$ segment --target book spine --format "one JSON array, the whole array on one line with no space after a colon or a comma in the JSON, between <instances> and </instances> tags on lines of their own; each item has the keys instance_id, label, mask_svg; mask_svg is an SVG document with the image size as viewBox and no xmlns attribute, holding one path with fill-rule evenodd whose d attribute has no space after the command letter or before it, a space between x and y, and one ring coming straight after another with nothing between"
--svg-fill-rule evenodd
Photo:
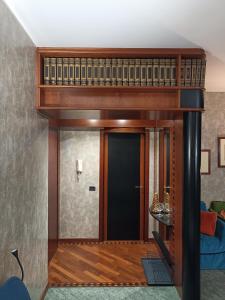
<instances>
[{"instance_id":1,"label":"book spine","mask_svg":"<svg viewBox=\"0 0 225 300\"><path fill-rule=\"evenodd\" d=\"M98 73L99 80L99 84L100 86L104 86L105 84L104 73L105 75L105 59L99 59L99 75Z\"/></svg>"},{"instance_id":2,"label":"book spine","mask_svg":"<svg viewBox=\"0 0 225 300\"><path fill-rule=\"evenodd\" d=\"M147 86L152 86L153 84L153 59L147 59Z\"/></svg>"},{"instance_id":3,"label":"book spine","mask_svg":"<svg viewBox=\"0 0 225 300\"><path fill-rule=\"evenodd\" d=\"M170 86L170 78L171 74L170 69L170 59L165 59L165 86Z\"/></svg>"},{"instance_id":4,"label":"book spine","mask_svg":"<svg viewBox=\"0 0 225 300\"><path fill-rule=\"evenodd\" d=\"M123 70L122 61L123 63L122 59L117 59L117 86L122 86L123 78Z\"/></svg>"},{"instance_id":5,"label":"book spine","mask_svg":"<svg viewBox=\"0 0 225 300\"><path fill-rule=\"evenodd\" d=\"M141 82L141 60L139 59L135 59L135 86L140 86Z\"/></svg>"},{"instance_id":6,"label":"book spine","mask_svg":"<svg viewBox=\"0 0 225 300\"><path fill-rule=\"evenodd\" d=\"M81 85L84 86L86 85L87 74L85 73L87 73L86 70L87 62L86 58L81 58Z\"/></svg>"},{"instance_id":7,"label":"book spine","mask_svg":"<svg viewBox=\"0 0 225 300\"><path fill-rule=\"evenodd\" d=\"M117 84L117 59L113 58L112 61L112 86L116 86Z\"/></svg>"},{"instance_id":8,"label":"book spine","mask_svg":"<svg viewBox=\"0 0 225 300\"><path fill-rule=\"evenodd\" d=\"M192 59L191 62L191 86L194 87L196 86L196 75L197 65L197 61L196 59Z\"/></svg>"},{"instance_id":9,"label":"book spine","mask_svg":"<svg viewBox=\"0 0 225 300\"><path fill-rule=\"evenodd\" d=\"M68 58L63 58L63 85L68 85Z\"/></svg>"},{"instance_id":10,"label":"book spine","mask_svg":"<svg viewBox=\"0 0 225 300\"><path fill-rule=\"evenodd\" d=\"M69 75L68 82L69 80L69 85L74 85L75 76L74 73L74 66L75 68L74 63L74 58L69 58L68 63L69 64L68 67Z\"/></svg>"},{"instance_id":11,"label":"book spine","mask_svg":"<svg viewBox=\"0 0 225 300\"><path fill-rule=\"evenodd\" d=\"M198 86L200 86L201 74L201 59L197 59L196 74L196 86L200 87Z\"/></svg>"},{"instance_id":12,"label":"book spine","mask_svg":"<svg viewBox=\"0 0 225 300\"><path fill-rule=\"evenodd\" d=\"M128 59L123 59L123 66L122 64L123 70L123 86L128 86L128 71L129 73L128 66Z\"/></svg>"},{"instance_id":13,"label":"book spine","mask_svg":"<svg viewBox=\"0 0 225 300\"><path fill-rule=\"evenodd\" d=\"M56 58L50 58L50 82L52 85L56 85Z\"/></svg>"},{"instance_id":14,"label":"book spine","mask_svg":"<svg viewBox=\"0 0 225 300\"><path fill-rule=\"evenodd\" d=\"M164 58L160 58L159 61L159 86L164 86L165 84L165 60Z\"/></svg>"},{"instance_id":15,"label":"book spine","mask_svg":"<svg viewBox=\"0 0 225 300\"><path fill-rule=\"evenodd\" d=\"M185 79L185 59L181 59L181 63L180 78L180 84L183 88L184 85Z\"/></svg>"},{"instance_id":16,"label":"book spine","mask_svg":"<svg viewBox=\"0 0 225 300\"><path fill-rule=\"evenodd\" d=\"M49 57L45 57L44 60L44 84L49 85L50 81L50 59Z\"/></svg>"},{"instance_id":17,"label":"book spine","mask_svg":"<svg viewBox=\"0 0 225 300\"><path fill-rule=\"evenodd\" d=\"M185 86L186 86L190 87L191 83L191 59L186 59L185 62Z\"/></svg>"},{"instance_id":18,"label":"book spine","mask_svg":"<svg viewBox=\"0 0 225 300\"><path fill-rule=\"evenodd\" d=\"M81 74L80 71L80 58L75 58L75 85L78 86L81 84L80 79L81 76L79 75Z\"/></svg>"},{"instance_id":19,"label":"book spine","mask_svg":"<svg viewBox=\"0 0 225 300\"><path fill-rule=\"evenodd\" d=\"M57 79L57 85L62 85L62 78L63 80L62 73L62 58L57 58L57 62L56 60L57 66L57 77L56 75Z\"/></svg>"},{"instance_id":20,"label":"book spine","mask_svg":"<svg viewBox=\"0 0 225 300\"><path fill-rule=\"evenodd\" d=\"M92 68L93 63L92 58L87 58L87 85L90 86L91 86L93 81L93 76L92 78L93 74L92 75L93 66Z\"/></svg>"},{"instance_id":21,"label":"book spine","mask_svg":"<svg viewBox=\"0 0 225 300\"><path fill-rule=\"evenodd\" d=\"M170 75L171 79L170 84L172 86L176 86L176 59L172 58L170 61L171 67L171 77Z\"/></svg>"},{"instance_id":22,"label":"book spine","mask_svg":"<svg viewBox=\"0 0 225 300\"><path fill-rule=\"evenodd\" d=\"M146 86L147 84L147 59L141 59L141 86Z\"/></svg>"},{"instance_id":23,"label":"book spine","mask_svg":"<svg viewBox=\"0 0 225 300\"><path fill-rule=\"evenodd\" d=\"M205 77L206 65L206 61L207 60L203 59L201 61L201 72L200 87L203 88L204 88L205 82Z\"/></svg>"},{"instance_id":24,"label":"book spine","mask_svg":"<svg viewBox=\"0 0 225 300\"><path fill-rule=\"evenodd\" d=\"M159 59L155 59L157 58L153 59L153 86L158 86L159 84L159 73L160 69L159 64Z\"/></svg>"},{"instance_id":25,"label":"book spine","mask_svg":"<svg viewBox=\"0 0 225 300\"><path fill-rule=\"evenodd\" d=\"M98 86L99 85L99 81L100 81L98 76L99 74L99 59L93 59L92 75L93 84L94 86Z\"/></svg>"},{"instance_id":26,"label":"book spine","mask_svg":"<svg viewBox=\"0 0 225 300\"><path fill-rule=\"evenodd\" d=\"M135 60L133 59L129 59L129 78L128 82L129 86L134 86L135 82L135 69L136 65L135 64Z\"/></svg>"},{"instance_id":27,"label":"book spine","mask_svg":"<svg viewBox=\"0 0 225 300\"><path fill-rule=\"evenodd\" d=\"M109 59L107 58L105 62L105 85L107 86L111 86L111 59Z\"/></svg>"}]
</instances>

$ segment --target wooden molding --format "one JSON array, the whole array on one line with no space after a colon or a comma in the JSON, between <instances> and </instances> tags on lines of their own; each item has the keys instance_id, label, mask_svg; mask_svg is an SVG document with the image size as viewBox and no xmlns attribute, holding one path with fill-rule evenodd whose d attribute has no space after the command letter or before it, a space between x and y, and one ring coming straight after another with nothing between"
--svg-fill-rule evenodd
<instances>
[{"instance_id":1,"label":"wooden molding","mask_svg":"<svg viewBox=\"0 0 225 300\"><path fill-rule=\"evenodd\" d=\"M57 47L37 47L37 52L44 57L44 56L61 57L68 57L66 56L75 57L86 57L88 54L88 57L97 57L95 56L102 57L136 57L157 56L175 56L179 55L186 56L196 56L205 57L205 51L200 48L97 48L89 47L91 48Z\"/></svg>"},{"instance_id":2,"label":"wooden molding","mask_svg":"<svg viewBox=\"0 0 225 300\"><path fill-rule=\"evenodd\" d=\"M172 127L175 121L171 120L101 120L81 119L63 119L58 121L57 123L60 128L66 127L71 128L125 128L152 128L157 127L161 128Z\"/></svg>"},{"instance_id":3,"label":"wooden molding","mask_svg":"<svg viewBox=\"0 0 225 300\"><path fill-rule=\"evenodd\" d=\"M42 294L41 295L40 300L44 300L47 293L49 287L48 283L47 283L45 288Z\"/></svg>"},{"instance_id":4,"label":"wooden molding","mask_svg":"<svg viewBox=\"0 0 225 300\"><path fill-rule=\"evenodd\" d=\"M100 161L99 180L99 240L102 241L104 240L104 132L102 129L100 132Z\"/></svg>"},{"instance_id":5,"label":"wooden molding","mask_svg":"<svg viewBox=\"0 0 225 300\"><path fill-rule=\"evenodd\" d=\"M96 243L100 242L100 240L95 238L60 238L59 240L59 244L72 244L87 243Z\"/></svg>"}]
</instances>

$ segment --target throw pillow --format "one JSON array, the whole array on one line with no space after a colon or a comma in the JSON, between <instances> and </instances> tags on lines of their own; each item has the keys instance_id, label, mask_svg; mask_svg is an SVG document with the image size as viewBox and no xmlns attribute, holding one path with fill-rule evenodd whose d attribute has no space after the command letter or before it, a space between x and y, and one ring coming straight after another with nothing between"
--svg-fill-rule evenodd
<instances>
[{"instance_id":1,"label":"throw pillow","mask_svg":"<svg viewBox=\"0 0 225 300\"><path fill-rule=\"evenodd\" d=\"M201 233L206 234L210 236L214 236L215 234L216 225L217 219L217 213L213 212L211 212L201 211L201 218L200 229Z\"/></svg>"}]
</instances>

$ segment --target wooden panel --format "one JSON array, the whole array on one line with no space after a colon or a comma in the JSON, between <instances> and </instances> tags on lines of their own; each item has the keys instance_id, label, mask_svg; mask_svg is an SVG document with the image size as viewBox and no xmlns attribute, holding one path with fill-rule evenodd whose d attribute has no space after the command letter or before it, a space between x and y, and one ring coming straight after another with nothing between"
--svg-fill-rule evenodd
<instances>
[{"instance_id":1,"label":"wooden panel","mask_svg":"<svg viewBox=\"0 0 225 300\"><path fill-rule=\"evenodd\" d=\"M144 231L145 227L145 223L144 220L145 216L144 212L145 206L144 200L145 202L145 189L144 191L145 183L144 179L145 173L145 135L142 133L140 137L140 188L141 186L140 191L140 240L143 240L145 236L146 235Z\"/></svg>"},{"instance_id":2,"label":"wooden panel","mask_svg":"<svg viewBox=\"0 0 225 300\"><path fill-rule=\"evenodd\" d=\"M159 198L160 202L163 202L164 194L164 185L167 185L165 184L164 183L164 130L160 130L159 135Z\"/></svg>"},{"instance_id":3,"label":"wooden panel","mask_svg":"<svg viewBox=\"0 0 225 300\"><path fill-rule=\"evenodd\" d=\"M159 200L160 202L164 202L164 186L166 185L166 181L164 179L164 166L165 158L164 153L165 155L164 146L164 130L160 130L159 135ZM167 240L167 230L166 226L159 222L159 232L160 236L164 241Z\"/></svg>"},{"instance_id":4,"label":"wooden panel","mask_svg":"<svg viewBox=\"0 0 225 300\"><path fill-rule=\"evenodd\" d=\"M184 108L168 108L160 110L156 108L155 110L147 111L139 110L139 116L143 114L143 119L141 116L141 120L149 121L154 120L158 122L163 121L168 121L176 119L182 119L182 113L188 111L204 111L203 109L199 109L191 108L190 109ZM83 119L77 119L77 111L72 107L50 107L46 106L44 107L40 107L36 110L44 117L52 119L69 120L79 122ZM87 118L82 118L89 123L90 127L93 127L93 123L97 121L99 118L96 118L96 115L92 118L87 114ZM123 110L117 110L119 115L124 116L119 120L131 120L131 114L126 115L126 113L123 114ZM100 118L100 119L104 120L104 113ZM95 112L101 112L101 110L92 110ZM133 110L134 114L138 112L137 110ZM95 120L95 121L90 122L91 118ZM90 110L84 110L88 113ZM140 120L140 118L135 118L136 120ZM116 110L108 110L114 112ZM118 121L118 117L114 118ZM125 109L124 112L128 112ZM105 121L110 121L109 119ZM138 114L135 115L138 116ZM111 119L113 118L108 118Z\"/></svg>"},{"instance_id":5,"label":"wooden panel","mask_svg":"<svg viewBox=\"0 0 225 300\"><path fill-rule=\"evenodd\" d=\"M144 198L145 196L144 211L145 211L144 218L144 239L146 242L149 238L149 147L150 145L149 130L145 130L145 165L144 169L145 175L145 180L144 189L145 193Z\"/></svg>"},{"instance_id":6,"label":"wooden panel","mask_svg":"<svg viewBox=\"0 0 225 300\"><path fill-rule=\"evenodd\" d=\"M64 119L62 120L58 120L58 126L61 128L67 127L70 128L76 127L74 128L122 128L120 127L127 128L150 128L159 127L157 128L169 127L173 126L174 122L175 121L169 120L156 120L158 121L150 120L94 120L82 119L72 120L68 119Z\"/></svg>"},{"instance_id":7,"label":"wooden panel","mask_svg":"<svg viewBox=\"0 0 225 300\"><path fill-rule=\"evenodd\" d=\"M107 222L108 222L107 218L108 206L108 136L106 133L104 136L104 184L104 205L103 210L104 216L103 218L104 222L104 226L103 230L104 232L103 234L104 240L107 240Z\"/></svg>"},{"instance_id":8,"label":"wooden panel","mask_svg":"<svg viewBox=\"0 0 225 300\"><path fill-rule=\"evenodd\" d=\"M81 88L77 87L69 88L58 87L56 88L47 88L41 89L41 106L60 107L58 108L69 107L75 109L119 109L121 110L126 109L133 110L131 109L147 110L156 109L177 108L177 91L160 91L162 92L153 91L150 93L142 90L138 92L134 89L128 89L122 90L118 88L98 89L100 88Z\"/></svg>"},{"instance_id":9,"label":"wooden panel","mask_svg":"<svg viewBox=\"0 0 225 300\"><path fill-rule=\"evenodd\" d=\"M58 149L59 151L58 142L58 129L54 127L49 127L48 144L48 201L48 262L52 258L57 249L58 243L58 162L59 154Z\"/></svg>"},{"instance_id":10,"label":"wooden panel","mask_svg":"<svg viewBox=\"0 0 225 300\"><path fill-rule=\"evenodd\" d=\"M100 133L100 165L99 184L99 240L102 241L104 240L104 130L101 130Z\"/></svg>"},{"instance_id":11,"label":"wooden panel","mask_svg":"<svg viewBox=\"0 0 225 300\"><path fill-rule=\"evenodd\" d=\"M49 284L50 286L97 285L112 285L135 285L139 286L146 285L146 280L141 262L141 257L146 257L148 253L152 257L160 257L157 248L153 242L147 244L135 242L111 242L109 243L72 244L59 245L57 252L50 264L49 269Z\"/></svg>"},{"instance_id":12,"label":"wooden panel","mask_svg":"<svg viewBox=\"0 0 225 300\"><path fill-rule=\"evenodd\" d=\"M199 56L204 57L205 53L203 49L197 48L67 48L63 47L59 48L53 47L38 47L37 50L42 56L63 57L100 57L143 57L150 56L148 57L155 56L176 56L180 54L182 55L195 56Z\"/></svg>"}]
</instances>

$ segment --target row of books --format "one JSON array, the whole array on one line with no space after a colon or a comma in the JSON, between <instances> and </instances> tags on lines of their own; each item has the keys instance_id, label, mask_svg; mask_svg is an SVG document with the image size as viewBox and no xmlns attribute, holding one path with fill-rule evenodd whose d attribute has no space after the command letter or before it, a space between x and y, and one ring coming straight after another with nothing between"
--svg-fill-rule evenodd
<instances>
[{"instance_id":1,"label":"row of books","mask_svg":"<svg viewBox=\"0 0 225 300\"><path fill-rule=\"evenodd\" d=\"M181 67L180 82L181 86L194 87L199 87L204 88L205 80L206 60L205 62L205 59L198 58L200 59L192 58L181 59Z\"/></svg>"},{"instance_id":2,"label":"row of books","mask_svg":"<svg viewBox=\"0 0 225 300\"><path fill-rule=\"evenodd\" d=\"M44 57L44 85L64 85L87 86L176 86L177 82L177 66L175 58L157 58L139 59L105 58L66 58ZM181 69L181 85L186 86L199 86L204 85L203 74L203 64L205 68L205 63L203 60L193 59L183 59Z\"/></svg>"}]
</instances>

